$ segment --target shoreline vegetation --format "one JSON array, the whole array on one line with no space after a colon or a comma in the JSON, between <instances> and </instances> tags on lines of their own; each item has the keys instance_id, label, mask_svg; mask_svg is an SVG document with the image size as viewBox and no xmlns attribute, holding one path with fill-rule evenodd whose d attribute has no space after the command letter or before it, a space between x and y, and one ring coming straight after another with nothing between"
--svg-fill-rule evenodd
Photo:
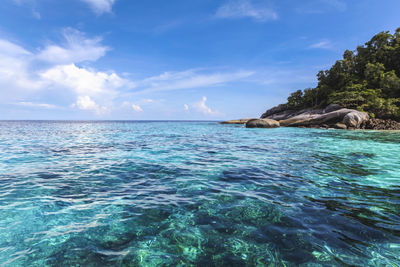
<instances>
[{"instance_id":1,"label":"shoreline vegetation","mask_svg":"<svg viewBox=\"0 0 400 267\"><path fill-rule=\"evenodd\" d=\"M250 128L272 128L281 126L294 127L353 129L392 130L400 130L400 27L392 34L388 31L379 33L362 46L358 46L354 51L346 50L343 55L343 59L337 61L329 70L321 71L317 74L318 84L315 88L309 88L292 92L287 99L287 103L279 105L268 110L258 119L245 119L226 121L221 124L245 124Z\"/></svg>"}]
</instances>

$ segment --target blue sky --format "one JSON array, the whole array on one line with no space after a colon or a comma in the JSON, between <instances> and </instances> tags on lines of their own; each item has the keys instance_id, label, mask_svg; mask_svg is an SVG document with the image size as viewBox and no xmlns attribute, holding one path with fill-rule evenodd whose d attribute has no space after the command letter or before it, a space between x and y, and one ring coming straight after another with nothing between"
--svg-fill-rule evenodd
<instances>
[{"instance_id":1,"label":"blue sky","mask_svg":"<svg viewBox=\"0 0 400 267\"><path fill-rule=\"evenodd\" d=\"M360 1L330 0L175 0L171 1L159 0L139 1L123 0L3 0L0 9L0 119L129 119L133 120L152 119L212 120L257 117L268 108L285 101L289 93L295 90L316 86L316 72L327 68L340 58L345 49L353 49L369 40L376 33L387 30L392 32L400 26L400 0L364 0Z\"/></svg>"}]
</instances>

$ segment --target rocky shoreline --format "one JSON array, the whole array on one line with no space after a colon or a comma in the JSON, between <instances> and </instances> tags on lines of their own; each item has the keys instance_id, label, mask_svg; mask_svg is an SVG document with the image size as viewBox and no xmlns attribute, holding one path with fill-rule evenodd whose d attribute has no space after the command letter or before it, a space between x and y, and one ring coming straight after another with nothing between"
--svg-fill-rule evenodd
<instances>
[{"instance_id":1,"label":"rocky shoreline","mask_svg":"<svg viewBox=\"0 0 400 267\"><path fill-rule=\"evenodd\" d=\"M272 108L263 113L259 119L244 119L221 122L223 124L246 124L246 128L274 128L282 126L287 127L316 128L322 128L347 129L351 130L360 129L383 130L400 130L400 123L393 120L387 120L371 118L367 113L351 109L343 108L338 105L332 104L323 109L312 109L292 110L286 105L281 105Z\"/></svg>"}]
</instances>

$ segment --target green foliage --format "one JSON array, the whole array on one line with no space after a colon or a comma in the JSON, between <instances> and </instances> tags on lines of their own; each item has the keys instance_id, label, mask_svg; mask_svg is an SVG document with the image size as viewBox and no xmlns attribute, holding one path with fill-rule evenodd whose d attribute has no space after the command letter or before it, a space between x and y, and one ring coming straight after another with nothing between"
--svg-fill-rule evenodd
<instances>
[{"instance_id":1,"label":"green foliage","mask_svg":"<svg viewBox=\"0 0 400 267\"><path fill-rule=\"evenodd\" d=\"M301 108L303 105L303 94L302 90L298 90L295 92L291 93L287 100L288 100L287 105L291 108Z\"/></svg>"},{"instance_id":2,"label":"green foliage","mask_svg":"<svg viewBox=\"0 0 400 267\"><path fill-rule=\"evenodd\" d=\"M288 106L295 109L315 107L322 107L332 103L338 104L344 107L356 109L368 112L373 116L384 118L400 119L400 28L398 28L393 35L388 32L382 32L374 36L370 41L359 47L354 51L346 50L343 55L343 59L337 61L329 70L321 71L317 74L318 80L318 84L316 88L310 88L303 90L298 90L290 95L287 102Z\"/></svg>"}]
</instances>

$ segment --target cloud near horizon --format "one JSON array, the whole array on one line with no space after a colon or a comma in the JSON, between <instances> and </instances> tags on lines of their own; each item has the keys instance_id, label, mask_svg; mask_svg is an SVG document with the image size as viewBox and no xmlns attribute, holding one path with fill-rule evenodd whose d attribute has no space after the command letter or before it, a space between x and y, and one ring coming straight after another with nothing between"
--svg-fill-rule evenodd
<instances>
[{"instance_id":1,"label":"cloud near horizon","mask_svg":"<svg viewBox=\"0 0 400 267\"><path fill-rule=\"evenodd\" d=\"M128 100L135 94L146 94L154 92L164 92L197 88L206 88L223 85L227 83L247 78L253 75L253 71L230 71L218 72L205 69L192 69L181 71L165 72L159 75L135 80L124 78L114 71L99 71L93 68L89 67L87 63L95 62L106 54L109 48L101 44L101 37L90 38L76 29L68 28L61 31L64 41L61 45L53 43L35 51L30 51L17 44L0 38L0 84L5 92L10 90L1 101L7 103L18 103L22 106L49 109L54 104L47 104L42 100L40 104L35 104L41 92L45 92L48 97L63 99L68 95L67 99L75 99L69 103L60 104L60 106L92 112L98 115L103 115L122 105L117 101L127 95L132 95L124 100ZM206 115L213 115L217 114L206 106L206 98L194 105L196 110ZM132 102L131 107L135 112L143 112L141 104ZM153 100L149 98L142 98L142 104L152 104ZM79 66L80 62L85 62L85 66ZM30 100L35 94L35 101Z\"/></svg>"},{"instance_id":2,"label":"cloud near horizon","mask_svg":"<svg viewBox=\"0 0 400 267\"><path fill-rule=\"evenodd\" d=\"M97 114L104 114L111 104L113 99L118 95L118 89L123 88L132 88L133 84L112 71L97 71L88 67L78 67L76 63L95 61L104 56L108 48L100 44L101 38L87 38L82 32L69 28L61 31L66 40L65 45L48 45L41 49L36 53L28 50L19 45L4 39L0 39L0 84L4 94L2 101L9 103L18 102L27 107L48 108L47 104L36 105L31 101L25 100L42 91L46 91L55 96L68 92L70 96L75 97L76 101L72 106L80 109L93 111Z\"/></svg>"},{"instance_id":3,"label":"cloud near horizon","mask_svg":"<svg viewBox=\"0 0 400 267\"><path fill-rule=\"evenodd\" d=\"M218 111L212 110L211 108L207 106L206 101L207 101L207 97L205 96L203 96L201 101L194 103L192 106L195 110L208 116L219 116L223 114ZM186 106L185 107L186 109Z\"/></svg>"}]
</instances>

